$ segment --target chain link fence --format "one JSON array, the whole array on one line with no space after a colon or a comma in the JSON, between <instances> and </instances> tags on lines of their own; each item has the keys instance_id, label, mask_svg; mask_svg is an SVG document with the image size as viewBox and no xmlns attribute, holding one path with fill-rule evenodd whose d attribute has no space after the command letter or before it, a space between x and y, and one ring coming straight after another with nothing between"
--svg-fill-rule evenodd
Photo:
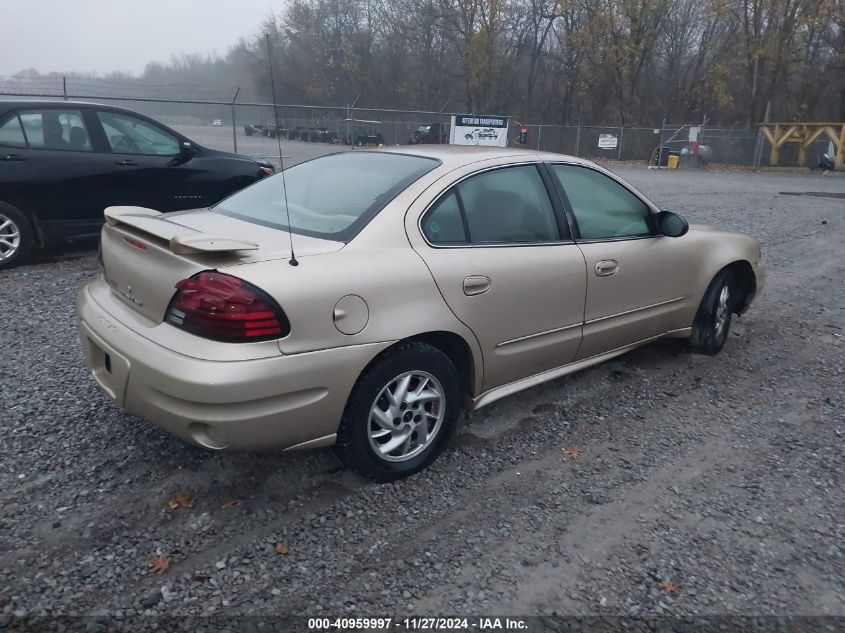
<instances>
[{"instance_id":1,"label":"chain link fence","mask_svg":"<svg viewBox=\"0 0 845 633\"><path fill-rule=\"evenodd\" d=\"M632 127L581 125L563 126L545 125L512 125L510 139L518 138L522 127L528 129L526 146L546 151L568 154L593 160L597 159L627 161L655 161L658 147L667 147L669 152L683 155L692 151L690 139L690 127L699 127L698 144L707 148L708 161L713 163L752 166L759 137L756 131L732 128L682 125L659 125L655 127Z\"/></svg>"},{"instance_id":2,"label":"chain link fence","mask_svg":"<svg viewBox=\"0 0 845 633\"><path fill-rule=\"evenodd\" d=\"M26 98L100 101L138 111L174 128L200 144L214 149L233 151L274 161L278 160L277 134L287 142L315 144L313 151L298 146L295 156L307 158L329 151L316 145L328 144L346 147L405 145L420 137L426 142L448 143L450 112L415 111L351 106L313 106L263 103L257 96L227 86L156 84L52 76L0 78L0 99ZM668 152L684 155L690 151L690 125L673 125L662 123L653 127L632 127L581 125L519 124L511 117L509 145L572 155L592 159L655 162L657 148L666 146ZM760 155L766 160L765 142L756 130L704 126L699 126L698 144L707 148L708 161L713 163L752 166ZM525 144L519 143L522 129L527 129ZM826 148L820 143L816 151L824 152Z\"/></svg>"},{"instance_id":3,"label":"chain link fence","mask_svg":"<svg viewBox=\"0 0 845 633\"><path fill-rule=\"evenodd\" d=\"M140 112L174 128L199 144L213 149L237 152L278 163L277 135L290 142L340 146L336 149L380 145L404 145L421 136L424 141L448 143L449 123L452 113L356 107L351 105L319 106L268 103L251 94L226 86L143 84L57 76L44 77L0 77L0 99L31 99L96 101ZM299 160L330 151L326 148L309 150L298 146L292 158Z\"/></svg>"}]
</instances>

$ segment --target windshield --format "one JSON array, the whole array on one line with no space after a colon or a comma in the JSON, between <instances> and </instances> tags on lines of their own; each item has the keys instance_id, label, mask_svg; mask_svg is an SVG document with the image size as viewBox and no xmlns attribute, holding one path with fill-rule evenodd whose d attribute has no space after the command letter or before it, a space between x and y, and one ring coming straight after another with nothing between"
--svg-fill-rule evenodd
<instances>
[{"instance_id":1,"label":"windshield","mask_svg":"<svg viewBox=\"0 0 845 633\"><path fill-rule=\"evenodd\" d=\"M409 185L440 163L436 159L398 154L355 151L330 155L299 164L285 170L283 179L281 173L262 180L220 202L213 210L234 217L273 228L288 230L283 183L287 186L287 201L292 232L321 238L348 241L397 195Z\"/></svg>"}]
</instances>

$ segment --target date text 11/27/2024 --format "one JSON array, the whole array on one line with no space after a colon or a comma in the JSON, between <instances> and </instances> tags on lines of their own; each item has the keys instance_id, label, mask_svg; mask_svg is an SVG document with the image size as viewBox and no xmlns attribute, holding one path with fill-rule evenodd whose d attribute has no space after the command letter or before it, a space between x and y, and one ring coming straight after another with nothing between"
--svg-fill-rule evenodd
<instances>
[{"instance_id":1,"label":"date text 11/27/2024","mask_svg":"<svg viewBox=\"0 0 845 633\"><path fill-rule=\"evenodd\" d=\"M520 618L498 617L432 617L416 616L402 619L386 618L308 618L308 629L312 631L358 631L362 630L381 631L399 630L416 631L449 631L472 630L487 631L502 630L525 631L528 627L526 621Z\"/></svg>"}]
</instances>

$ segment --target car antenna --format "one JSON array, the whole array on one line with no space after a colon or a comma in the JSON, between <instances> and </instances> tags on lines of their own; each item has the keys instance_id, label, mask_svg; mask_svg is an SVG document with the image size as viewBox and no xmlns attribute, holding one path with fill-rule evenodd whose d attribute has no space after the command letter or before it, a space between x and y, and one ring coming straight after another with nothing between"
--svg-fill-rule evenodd
<instances>
[{"instance_id":1,"label":"car antenna","mask_svg":"<svg viewBox=\"0 0 845 633\"><path fill-rule=\"evenodd\" d=\"M293 233L290 218L290 214L287 195L281 138L278 122L278 110L271 52L270 35L269 31L265 33L266 39L268 65L270 78L273 102L274 119L280 164L280 172L284 195L284 201L290 242L291 256L288 262L291 266L298 266L299 263L294 254L293 237Z\"/></svg>"}]
</instances>

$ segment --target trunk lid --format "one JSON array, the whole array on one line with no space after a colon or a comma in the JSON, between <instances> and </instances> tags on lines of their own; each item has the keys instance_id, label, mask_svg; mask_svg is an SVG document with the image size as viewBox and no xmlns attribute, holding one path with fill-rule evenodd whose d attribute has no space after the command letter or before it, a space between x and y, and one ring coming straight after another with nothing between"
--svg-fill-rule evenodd
<instances>
[{"instance_id":1,"label":"trunk lid","mask_svg":"<svg viewBox=\"0 0 845 633\"><path fill-rule=\"evenodd\" d=\"M101 242L104 276L113 293L126 304L155 323L163 322L167 307L175 292L175 283L204 270L276 259L287 259L290 255L290 238L288 232L261 226L206 210L162 214L148 209L110 208L106 214L107 222L101 234ZM294 248L298 258L334 252L342 248L344 243L293 234Z\"/></svg>"}]
</instances>

